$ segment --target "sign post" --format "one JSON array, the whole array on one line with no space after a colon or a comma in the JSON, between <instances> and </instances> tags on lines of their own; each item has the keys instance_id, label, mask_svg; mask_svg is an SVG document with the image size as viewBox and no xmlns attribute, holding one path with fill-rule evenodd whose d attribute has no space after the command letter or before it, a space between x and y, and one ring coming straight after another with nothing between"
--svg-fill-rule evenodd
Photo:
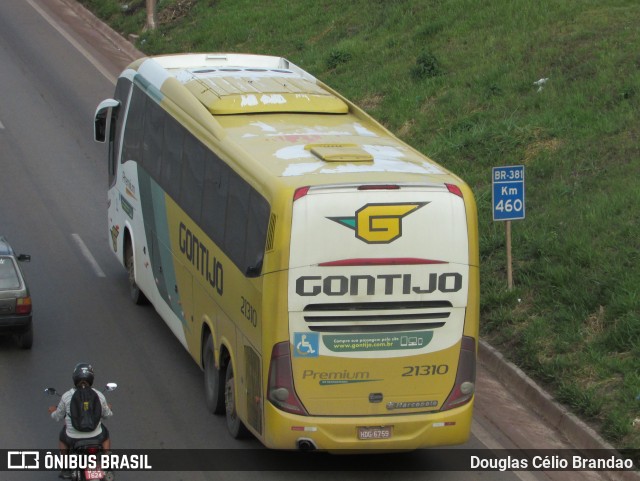
<instances>
[{"instance_id":1,"label":"sign post","mask_svg":"<svg viewBox=\"0 0 640 481\"><path fill-rule=\"evenodd\" d=\"M511 243L511 220L520 220L525 218L525 199L524 166L519 166L513 166L493 167L492 172L492 182L493 216L493 221L506 221L506 227L507 267L508 287L510 291L513 287Z\"/></svg>"}]
</instances>

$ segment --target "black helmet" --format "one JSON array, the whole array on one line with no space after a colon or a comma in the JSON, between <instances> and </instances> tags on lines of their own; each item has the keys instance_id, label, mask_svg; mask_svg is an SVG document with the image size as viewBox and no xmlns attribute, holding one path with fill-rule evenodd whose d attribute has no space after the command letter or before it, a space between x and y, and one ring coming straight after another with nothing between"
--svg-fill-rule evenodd
<instances>
[{"instance_id":1,"label":"black helmet","mask_svg":"<svg viewBox=\"0 0 640 481\"><path fill-rule=\"evenodd\" d=\"M72 376L75 387L81 382L86 381L91 387L94 380L94 373L93 369L91 365L87 363L78 363L75 367Z\"/></svg>"}]
</instances>

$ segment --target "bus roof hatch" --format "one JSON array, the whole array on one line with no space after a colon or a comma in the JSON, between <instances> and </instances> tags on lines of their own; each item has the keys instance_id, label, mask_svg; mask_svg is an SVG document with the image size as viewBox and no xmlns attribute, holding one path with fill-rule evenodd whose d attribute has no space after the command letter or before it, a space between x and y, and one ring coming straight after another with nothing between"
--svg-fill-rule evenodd
<instances>
[{"instance_id":1,"label":"bus roof hatch","mask_svg":"<svg viewBox=\"0 0 640 481\"><path fill-rule=\"evenodd\" d=\"M183 84L213 115L223 115L261 113L314 113L343 114L349 111L346 103L310 80L302 77L291 71L279 70L234 68L236 69L221 69L202 71L190 71L191 78Z\"/></svg>"}]
</instances>

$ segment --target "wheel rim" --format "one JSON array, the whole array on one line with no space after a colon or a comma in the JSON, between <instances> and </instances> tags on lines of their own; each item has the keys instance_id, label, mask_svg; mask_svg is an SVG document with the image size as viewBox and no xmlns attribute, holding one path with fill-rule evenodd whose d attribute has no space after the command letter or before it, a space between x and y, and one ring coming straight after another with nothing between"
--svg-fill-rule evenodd
<instances>
[{"instance_id":1,"label":"wheel rim","mask_svg":"<svg viewBox=\"0 0 640 481\"><path fill-rule=\"evenodd\" d=\"M227 381L225 388L225 405L227 414L232 421L235 421L236 415L235 407L234 390L234 379L233 377Z\"/></svg>"}]
</instances>

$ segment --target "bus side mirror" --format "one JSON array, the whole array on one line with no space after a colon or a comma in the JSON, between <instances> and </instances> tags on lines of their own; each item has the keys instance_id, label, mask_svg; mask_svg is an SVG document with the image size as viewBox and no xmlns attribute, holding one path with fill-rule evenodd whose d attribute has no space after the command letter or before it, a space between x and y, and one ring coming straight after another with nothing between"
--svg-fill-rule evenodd
<instances>
[{"instance_id":1,"label":"bus side mirror","mask_svg":"<svg viewBox=\"0 0 640 481\"><path fill-rule=\"evenodd\" d=\"M94 124L94 138L96 142L104 143L106 141L108 120L111 115L111 109L119 106L120 104L117 100L111 99L106 99L99 104L96 110Z\"/></svg>"}]
</instances>

